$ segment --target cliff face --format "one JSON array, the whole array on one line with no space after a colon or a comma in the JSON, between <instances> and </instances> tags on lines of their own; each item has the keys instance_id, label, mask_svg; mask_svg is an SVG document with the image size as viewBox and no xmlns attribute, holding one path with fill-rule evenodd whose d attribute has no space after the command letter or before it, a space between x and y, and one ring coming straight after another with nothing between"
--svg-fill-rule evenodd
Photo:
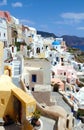
<instances>
[{"instance_id":1,"label":"cliff face","mask_svg":"<svg viewBox=\"0 0 84 130\"><path fill-rule=\"evenodd\" d=\"M80 45L78 44L83 45L84 45L84 38L79 37L75 36L64 35L62 36L63 38L67 43L67 44L72 46L75 45Z\"/></svg>"},{"instance_id":2,"label":"cliff face","mask_svg":"<svg viewBox=\"0 0 84 130\"><path fill-rule=\"evenodd\" d=\"M62 35L64 36L60 36L64 39L65 42L66 40L67 45L72 46L81 44L79 45L82 46L84 45L84 38L82 37L72 36L66 35ZM59 37L57 36L53 33L46 32L42 31L37 31L37 34L39 34L43 37L52 37L54 38Z\"/></svg>"}]
</instances>

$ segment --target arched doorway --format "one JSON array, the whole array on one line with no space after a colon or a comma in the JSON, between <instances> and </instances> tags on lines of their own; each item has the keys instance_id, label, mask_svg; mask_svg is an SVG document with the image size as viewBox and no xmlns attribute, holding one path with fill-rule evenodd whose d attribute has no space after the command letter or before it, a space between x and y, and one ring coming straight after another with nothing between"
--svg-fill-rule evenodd
<instances>
[{"instance_id":1,"label":"arched doorway","mask_svg":"<svg viewBox=\"0 0 84 130\"><path fill-rule=\"evenodd\" d=\"M12 75L12 68L9 66L5 66L4 69L4 73L9 76L11 77Z\"/></svg>"},{"instance_id":2,"label":"arched doorway","mask_svg":"<svg viewBox=\"0 0 84 130\"><path fill-rule=\"evenodd\" d=\"M14 109L15 117L17 122L21 123L22 113L22 105L20 101L14 96L14 103L13 101Z\"/></svg>"},{"instance_id":3,"label":"arched doorway","mask_svg":"<svg viewBox=\"0 0 84 130\"><path fill-rule=\"evenodd\" d=\"M40 53L40 48L38 47L37 46L36 53Z\"/></svg>"}]
</instances>

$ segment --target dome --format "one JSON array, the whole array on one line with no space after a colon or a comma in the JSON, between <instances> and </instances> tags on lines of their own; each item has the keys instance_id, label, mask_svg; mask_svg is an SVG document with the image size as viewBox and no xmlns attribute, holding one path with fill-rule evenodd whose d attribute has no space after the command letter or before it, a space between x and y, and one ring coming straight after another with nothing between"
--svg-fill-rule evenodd
<instances>
[{"instance_id":1,"label":"dome","mask_svg":"<svg viewBox=\"0 0 84 130\"><path fill-rule=\"evenodd\" d=\"M59 41L56 41L52 42L52 45L60 45L60 42Z\"/></svg>"}]
</instances>

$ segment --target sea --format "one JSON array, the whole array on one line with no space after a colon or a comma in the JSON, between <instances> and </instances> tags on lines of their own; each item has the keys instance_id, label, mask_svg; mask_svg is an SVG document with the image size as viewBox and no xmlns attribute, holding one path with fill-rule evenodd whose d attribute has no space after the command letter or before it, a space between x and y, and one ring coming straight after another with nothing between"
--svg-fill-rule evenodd
<instances>
[{"instance_id":1,"label":"sea","mask_svg":"<svg viewBox=\"0 0 84 130\"><path fill-rule=\"evenodd\" d=\"M81 50L82 51L84 51L84 45L73 45L75 46L71 46L73 47Z\"/></svg>"}]
</instances>

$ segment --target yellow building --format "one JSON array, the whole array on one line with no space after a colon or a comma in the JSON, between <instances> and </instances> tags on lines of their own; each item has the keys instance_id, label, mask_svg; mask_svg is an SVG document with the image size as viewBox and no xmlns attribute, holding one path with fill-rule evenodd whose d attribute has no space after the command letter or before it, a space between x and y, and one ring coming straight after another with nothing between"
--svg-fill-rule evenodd
<instances>
[{"instance_id":1,"label":"yellow building","mask_svg":"<svg viewBox=\"0 0 84 130\"><path fill-rule=\"evenodd\" d=\"M6 116L7 115L9 115L13 120L22 123L20 124L24 124L22 126L22 130L32 130L32 126L31 125L28 121L28 118L32 117L32 115L36 108L36 102L33 97L29 96L29 95L19 88L16 87L12 82L10 77L6 75L2 75L1 77L0 75L0 118L2 118Z\"/></svg>"}]
</instances>

